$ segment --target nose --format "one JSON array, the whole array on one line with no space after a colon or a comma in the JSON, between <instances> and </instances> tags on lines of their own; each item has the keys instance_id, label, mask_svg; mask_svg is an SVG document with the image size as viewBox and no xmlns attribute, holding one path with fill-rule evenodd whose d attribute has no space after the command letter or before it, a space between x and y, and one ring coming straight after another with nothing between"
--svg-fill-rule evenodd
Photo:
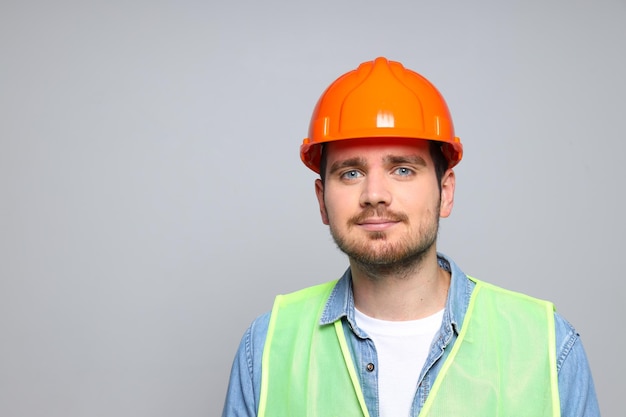
<instances>
[{"instance_id":1,"label":"nose","mask_svg":"<svg viewBox=\"0 0 626 417\"><path fill-rule=\"evenodd\" d=\"M389 187L388 181L384 174L381 174L373 172L369 172L362 183L363 188L360 197L360 204L362 207L371 206L375 207L381 204L387 206L391 203L392 197Z\"/></svg>"}]
</instances>

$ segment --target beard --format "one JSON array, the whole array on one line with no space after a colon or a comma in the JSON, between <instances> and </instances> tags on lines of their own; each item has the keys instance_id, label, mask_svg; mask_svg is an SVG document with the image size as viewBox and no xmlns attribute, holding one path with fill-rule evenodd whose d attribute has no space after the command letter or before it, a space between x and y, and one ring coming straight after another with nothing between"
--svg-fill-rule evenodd
<instances>
[{"instance_id":1,"label":"beard","mask_svg":"<svg viewBox=\"0 0 626 417\"><path fill-rule=\"evenodd\" d=\"M391 242L387 232L383 231L367 232L365 237L352 237L348 234L356 225L371 217L381 217L399 222L404 225L409 225L409 220L407 215L390 211L386 209L370 208L347 220L347 232L342 232L330 221L330 232L339 249L364 269L376 275L383 273L406 271L419 267L426 254L430 252L436 243L439 225L439 210L440 202L435 208L427 213L428 217L421 222L416 230L411 230L409 234Z\"/></svg>"}]
</instances>

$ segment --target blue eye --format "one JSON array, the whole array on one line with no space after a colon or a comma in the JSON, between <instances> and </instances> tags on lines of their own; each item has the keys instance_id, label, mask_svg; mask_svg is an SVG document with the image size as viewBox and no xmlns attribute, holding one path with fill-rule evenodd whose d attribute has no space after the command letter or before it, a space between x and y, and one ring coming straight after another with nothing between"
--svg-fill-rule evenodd
<instances>
[{"instance_id":1,"label":"blue eye","mask_svg":"<svg viewBox=\"0 0 626 417\"><path fill-rule=\"evenodd\" d=\"M408 176L413 174L413 170L410 169L405 167L400 167L395 170L395 172L396 174L402 176Z\"/></svg>"},{"instance_id":2,"label":"blue eye","mask_svg":"<svg viewBox=\"0 0 626 417\"><path fill-rule=\"evenodd\" d=\"M346 172L341 175L341 178L348 179L354 179L358 178L362 176L362 173L357 170L351 170Z\"/></svg>"}]
</instances>

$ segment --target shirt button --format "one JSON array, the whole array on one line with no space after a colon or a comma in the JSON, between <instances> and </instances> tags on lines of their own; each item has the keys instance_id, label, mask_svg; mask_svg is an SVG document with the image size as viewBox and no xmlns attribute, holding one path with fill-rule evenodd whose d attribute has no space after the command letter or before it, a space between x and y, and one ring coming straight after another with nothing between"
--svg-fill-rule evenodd
<instances>
[{"instance_id":1,"label":"shirt button","mask_svg":"<svg viewBox=\"0 0 626 417\"><path fill-rule=\"evenodd\" d=\"M366 365L366 369L369 373L370 372L374 371L375 367L373 363L369 363Z\"/></svg>"}]
</instances>

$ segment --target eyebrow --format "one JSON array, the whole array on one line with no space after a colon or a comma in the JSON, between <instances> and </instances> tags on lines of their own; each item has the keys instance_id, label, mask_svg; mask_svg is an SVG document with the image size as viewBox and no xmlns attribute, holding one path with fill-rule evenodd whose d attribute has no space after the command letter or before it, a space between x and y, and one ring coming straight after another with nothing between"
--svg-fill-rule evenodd
<instances>
[{"instance_id":1,"label":"eyebrow","mask_svg":"<svg viewBox=\"0 0 626 417\"><path fill-rule=\"evenodd\" d=\"M417 155L410 155L400 156L392 155L388 155L384 157L384 162L388 164L408 164L426 167L427 165L426 161L421 156Z\"/></svg>"},{"instance_id":2,"label":"eyebrow","mask_svg":"<svg viewBox=\"0 0 626 417\"><path fill-rule=\"evenodd\" d=\"M360 157L351 158L334 162L330 167L329 174L332 174L341 169L351 167L363 167L367 165L365 159Z\"/></svg>"},{"instance_id":3,"label":"eyebrow","mask_svg":"<svg viewBox=\"0 0 626 417\"><path fill-rule=\"evenodd\" d=\"M405 164L426 167L427 165L426 161L420 155L407 155L403 156L393 155L388 155L383 158L384 163L388 165ZM367 166L367 163L365 159L361 157L356 157L334 162L330 167L329 174L332 174L344 168L361 168Z\"/></svg>"}]
</instances>

